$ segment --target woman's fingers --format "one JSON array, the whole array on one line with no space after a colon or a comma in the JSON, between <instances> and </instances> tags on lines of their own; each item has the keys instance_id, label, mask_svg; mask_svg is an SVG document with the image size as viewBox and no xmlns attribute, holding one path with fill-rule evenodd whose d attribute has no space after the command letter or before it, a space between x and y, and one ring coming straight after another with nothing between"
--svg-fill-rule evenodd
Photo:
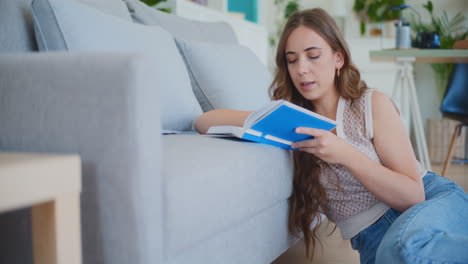
<instances>
[{"instance_id":1,"label":"woman's fingers","mask_svg":"<svg viewBox=\"0 0 468 264\"><path fill-rule=\"evenodd\" d=\"M291 147L296 149L299 148L313 148L318 147L318 145L317 140L313 139L308 139L310 140L305 140L296 142L291 145Z\"/></svg>"},{"instance_id":2,"label":"woman's fingers","mask_svg":"<svg viewBox=\"0 0 468 264\"><path fill-rule=\"evenodd\" d=\"M310 147L305 147L297 149L300 151L307 152L308 152L308 153L316 155L316 154L320 154L320 150L318 148Z\"/></svg>"},{"instance_id":3,"label":"woman's fingers","mask_svg":"<svg viewBox=\"0 0 468 264\"><path fill-rule=\"evenodd\" d=\"M326 132L325 130L312 128L306 127L299 127L295 129L295 132L298 134L306 134L314 137L324 135L322 134Z\"/></svg>"},{"instance_id":4,"label":"woman's fingers","mask_svg":"<svg viewBox=\"0 0 468 264\"><path fill-rule=\"evenodd\" d=\"M295 132L299 134L304 134L312 136L314 138L306 140L299 141L292 144L291 147L296 149L299 148L306 148L304 147L311 148L318 147L320 137L323 136L326 131L324 130L312 128L304 127L299 127L295 129Z\"/></svg>"}]
</instances>

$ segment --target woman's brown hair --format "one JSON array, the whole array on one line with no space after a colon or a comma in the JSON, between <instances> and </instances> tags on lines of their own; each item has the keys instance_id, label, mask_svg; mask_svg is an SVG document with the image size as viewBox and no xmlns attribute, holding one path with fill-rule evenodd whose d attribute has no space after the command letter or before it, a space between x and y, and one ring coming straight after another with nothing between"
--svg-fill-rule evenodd
<instances>
[{"instance_id":1,"label":"woman's brown hair","mask_svg":"<svg viewBox=\"0 0 468 264\"><path fill-rule=\"evenodd\" d=\"M335 74L335 87L343 98L353 100L359 98L367 89L366 84L361 80L359 70L352 64L349 49L333 18L321 8L315 8L296 12L289 17L279 41L276 56L276 69L273 82L270 87L270 94L273 100L283 99L308 109L314 110L312 103L301 95L294 86L288 71L285 49L290 34L298 27L305 26L313 30L325 40L334 52L342 52L344 63L338 74ZM327 197L325 190L319 179L321 171L326 164L313 155L305 152L296 151L293 153L294 161L293 190L289 202L289 231L296 236L302 232L306 246L306 256L310 257L318 239L316 234L321 222L320 212L328 216ZM317 222L311 230L312 221Z\"/></svg>"}]
</instances>

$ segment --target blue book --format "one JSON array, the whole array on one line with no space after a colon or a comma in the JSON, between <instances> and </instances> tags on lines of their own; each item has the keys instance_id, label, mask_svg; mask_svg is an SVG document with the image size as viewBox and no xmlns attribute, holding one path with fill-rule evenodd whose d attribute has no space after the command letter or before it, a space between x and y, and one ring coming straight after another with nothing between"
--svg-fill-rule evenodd
<instances>
[{"instance_id":1,"label":"blue book","mask_svg":"<svg viewBox=\"0 0 468 264\"><path fill-rule=\"evenodd\" d=\"M312 138L312 136L294 133L297 127L308 127L327 130L333 130L336 126L336 121L330 119L284 100L278 100L272 102L265 107L252 113L246 120L243 127L231 126L220 126L210 127L207 132L208 135L217 136L228 136L235 137L251 141L267 144L291 150L296 150L290 147L292 143L303 140Z\"/></svg>"}]
</instances>

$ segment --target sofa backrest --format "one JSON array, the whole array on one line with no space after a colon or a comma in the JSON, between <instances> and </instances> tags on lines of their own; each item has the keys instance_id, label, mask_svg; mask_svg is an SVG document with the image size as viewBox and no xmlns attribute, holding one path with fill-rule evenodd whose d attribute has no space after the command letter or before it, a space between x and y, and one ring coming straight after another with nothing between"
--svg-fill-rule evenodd
<instances>
[{"instance_id":1,"label":"sofa backrest","mask_svg":"<svg viewBox=\"0 0 468 264\"><path fill-rule=\"evenodd\" d=\"M0 0L0 53L25 52L37 51L37 48L34 36L31 8L31 0Z\"/></svg>"},{"instance_id":2,"label":"sofa backrest","mask_svg":"<svg viewBox=\"0 0 468 264\"><path fill-rule=\"evenodd\" d=\"M34 35L33 18L31 10L31 4L32 0L0 0L0 53L34 52L38 50ZM108 13L126 20L131 21L131 17L125 4L125 3L119 0L76 0L83 3L84 3L102 11L103 12ZM62 0L66 2L70 0Z\"/></svg>"},{"instance_id":3,"label":"sofa backrest","mask_svg":"<svg viewBox=\"0 0 468 264\"><path fill-rule=\"evenodd\" d=\"M235 33L230 25L225 22L206 22L190 20L171 14L169 14L147 6L139 0L123 0L127 5L132 17L135 22L147 25L156 25L162 27L174 36L174 38L195 41L229 44L239 44Z\"/></svg>"},{"instance_id":4,"label":"sofa backrest","mask_svg":"<svg viewBox=\"0 0 468 264\"><path fill-rule=\"evenodd\" d=\"M13 22L0 24L0 29L7 28L7 24L23 24L22 31L11 27L18 36L8 41L8 34L1 34L0 37L6 36L5 52L24 51L42 51L113 51L143 53L156 53L160 55L161 66L167 65L154 76L163 78L156 87L162 91L161 106L163 129L169 131L190 130L196 117L202 113L201 104L205 111L218 108L230 108L242 110L256 110L268 101L267 90L271 77L267 70L250 50L239 45L235 34L231 26L224 22L196 22L174 15L161 12L144 4L138 0L39 0L0 0L0 4L19 13L23 10L28 18L17 16L6 16ZM175 39L188 41L184 52L175 48ZM59 6L67 11L68 16L56 16L52 11ZM0 8L0 19L6 20L2 15L7 8ZM36 25L37 41L40 45L36 45L36 39L32 25ZM36 8L33 16L31 10L31 1ZM213 49L220 49L219 53L208 52ZM78 8L73 8L74 4L85 4ZM160 32L161 36L154 34L154 30ZM250 95L250 100L245 99L246 94ZM210 78L214 73L219 78ZM215 67L204 67L208 65L218 65ZM86 15L97 21L89 20ZM16 45L16 50L9 48Z\"/></svg>"},{"instance_id":5,"label":"sofa backrest","mask_svg":"<svg viewBox=\"0 0 468 264\"><path fill-rule=\"evenodd\" d=\"M173 14L168 14L147 6L139 0L123 0L127 5L134 21L141 24L158 26L168 31L175 38L178 45L179 51L183 58L189 74L193 91L203 111L208 111L221 108L228 108L249 111L258 109L269 102L268 89L272 77L267 69L250 49L239 44L235 33L231 25L223 21L213 22L206 22L190 20Z\"/></svg>"},{"instance_id":6,"label":"sofa backrest","mask_svg":"<svg viewBox=\"0 0 468 264\"><path fill-rule=\"evenodd\" d=\"M123 20L111 15L105 14L96 9L75 1L53 0L34 0L32 6L38 44L41 51L95 52L106 52L141 53L159 63L154 68L153 82L154 88L160 90L160 98L154 98L154 102L161 107L161 118L163 130L173 130L182 131L191 130L193 121L202 113L201 109L191 89L190 80L183 61L177 49L172 35L160 27L142 25ZM140 79L135 79L135 85L139 83ZM113 91L109 90L110 96Z\"/></svg>"},{"instance_id":7,"label":"sofa backrest","mask_svg":"<svg viewBox=\"0 0 468 264\"><path fill-rule=\"evenodd\" d=\"M95 8L103 12L123 19L128 21L132 21L131 15L130 14L125 4L122 0L74 0Z\"/></svg>"}]
</instances>

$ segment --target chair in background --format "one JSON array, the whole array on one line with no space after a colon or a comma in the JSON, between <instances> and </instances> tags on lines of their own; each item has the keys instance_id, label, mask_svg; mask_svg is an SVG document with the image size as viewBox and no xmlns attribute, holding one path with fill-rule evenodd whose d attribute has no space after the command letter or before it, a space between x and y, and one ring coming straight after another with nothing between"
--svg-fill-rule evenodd
<instances>
[{"instance_id":1,"label":"chair in background","mask_svg":"<svg viewBox=\"0 0 468 264\"><path fill-rule=\"evenodd\" d=\"M468 126L468 63L462 63L455 65L441 105L440 110L445 118L455 120L461 122L455 128L446 157L441 175L445 177L447 171L461 130L464 126Z\"/></svg>"}]
</instances>

